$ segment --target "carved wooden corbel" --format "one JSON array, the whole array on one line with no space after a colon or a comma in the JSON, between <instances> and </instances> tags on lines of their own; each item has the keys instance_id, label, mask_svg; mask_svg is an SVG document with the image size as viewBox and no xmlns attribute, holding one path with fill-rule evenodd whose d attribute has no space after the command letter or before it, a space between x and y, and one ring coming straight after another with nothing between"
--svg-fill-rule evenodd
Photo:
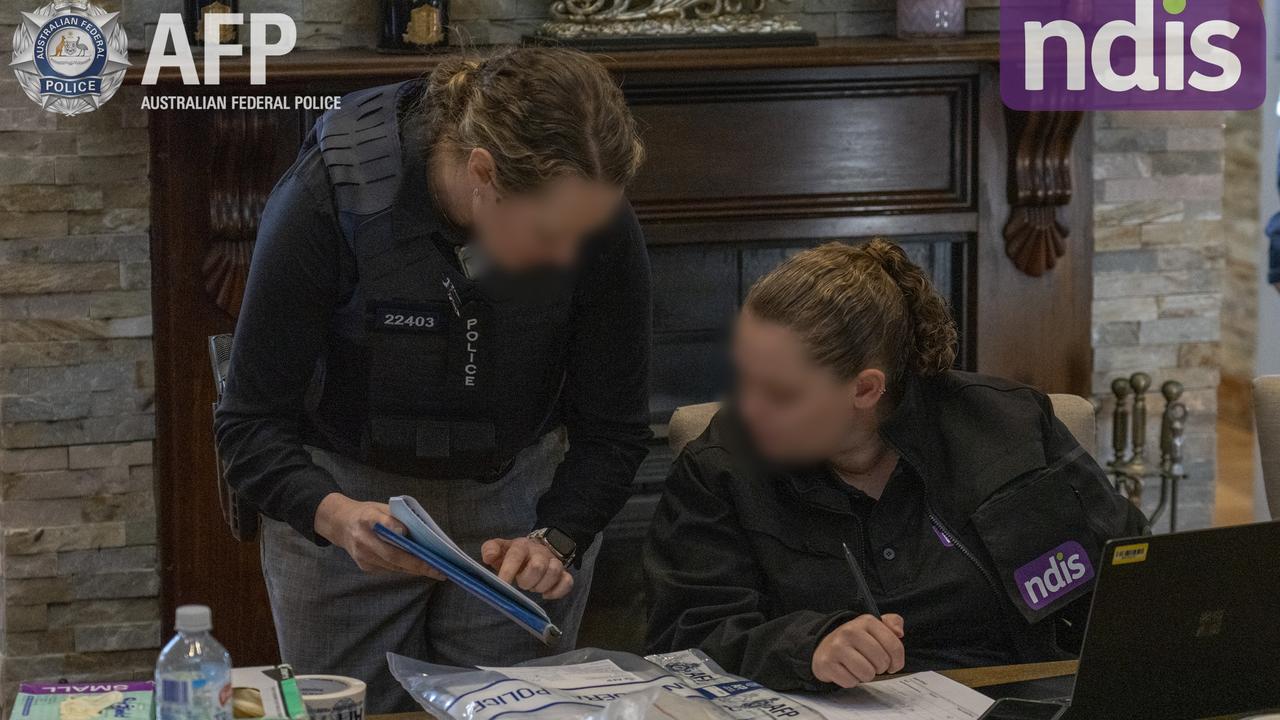
<instances>
[{"instance_id":1,"label":"carved wooden corbel","mask_svg":"<svg viewBox=\"0 0 1280 720\"><path fill-rule=\"evenodd\" d=\"M218 111L211 124L211 144L216 161L209 194L209 237L202 267L204 289L214 303L233 318L238 317L260 218L277 173L274 167L275 142L269 141L275 130L270 113L244 111Z\"/></svg>"},{"instance_id":2,"label":"carved wooden corbel","mask_svg":"<svg viewBox=\"0 0 1280 720\"><path fill-rule=\"evenodd\" d=\"M1052 269L1066 250L1065 243L1071 230L1058 220L1058 209L1070 203L1072 196L1071 156L1074 139L1083 119L1082 112L1029 112L1006 109L1009 138L1010 168L1009 174L1010 217L1004 229L1006 253L1019 269L1030 276L1038 277Z\"/></svg>"}]
</instances>

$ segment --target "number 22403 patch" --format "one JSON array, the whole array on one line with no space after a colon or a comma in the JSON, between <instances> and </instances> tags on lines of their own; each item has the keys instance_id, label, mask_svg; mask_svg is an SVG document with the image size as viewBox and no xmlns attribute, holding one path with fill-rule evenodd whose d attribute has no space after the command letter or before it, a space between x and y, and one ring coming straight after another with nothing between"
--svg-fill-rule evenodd
<instances>
[{"instance_id":1,"label":"number 22403 patch","mask_svg":"<svg viewBox=\"0 0 1280 720\"><path fill-rule=\"evenodd\" d=\"M430 333L443 331L447 325L446 307L433 305L377 305L371 310L374 329L386 331L418 333Z\"/></svg>"}]
</instances>

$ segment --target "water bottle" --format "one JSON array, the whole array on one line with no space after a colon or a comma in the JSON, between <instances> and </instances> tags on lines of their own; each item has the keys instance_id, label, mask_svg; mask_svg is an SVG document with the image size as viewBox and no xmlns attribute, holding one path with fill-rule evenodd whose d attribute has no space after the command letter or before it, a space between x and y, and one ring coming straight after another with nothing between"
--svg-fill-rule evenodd
<instances>
[{"instance_id":1,"label":"water bottle","mask_svg":"<svg viewBox=\"0 0 1280 720\"><path fill-rule=\"evenodd\" d=\"M209 633L212 627L210 607L201 605L186 605L177 608L175 626L177 632L161 651L155 669L156 720L231 720L231 673L232 667L230 655Z\"/></svg>"}]
</instances>

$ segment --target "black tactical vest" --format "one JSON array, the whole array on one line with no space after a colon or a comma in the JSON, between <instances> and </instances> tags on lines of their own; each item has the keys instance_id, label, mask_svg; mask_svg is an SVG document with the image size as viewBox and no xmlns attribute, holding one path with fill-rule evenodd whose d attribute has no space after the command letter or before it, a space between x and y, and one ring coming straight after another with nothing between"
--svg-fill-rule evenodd
<instances>
[{"instance_id":1,"label":"black tactical vest","mask_svg":"<svg viewBox=\"0 0 1280 720\"><path fill-rule=\"evenodd\" d=\"M342 233L355 259L355 289L335 315L329 345L315 378L313 419L323 435L359 438L359 448L346 448L364 462L389 472L429 478L468 478L490 482L500 477L516 454L558 423L558 399L564 374L573 287L571 272L548 272L516 277L493 276L476 283L466 278L448 251L411 210L433 202L423 183L406 183L406 173L425 173L425 143L400 130L400 109L423 91L420 80L361 91L343 98L341 109L320 117L304 148L317 144L328 172Z\"/></svg>"}]
</instances>

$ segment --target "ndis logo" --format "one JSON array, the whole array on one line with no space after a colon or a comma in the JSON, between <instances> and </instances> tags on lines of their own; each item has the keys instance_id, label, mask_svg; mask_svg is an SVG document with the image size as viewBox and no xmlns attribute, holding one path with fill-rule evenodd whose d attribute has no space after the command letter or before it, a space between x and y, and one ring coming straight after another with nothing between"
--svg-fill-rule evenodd
<instances>
[{"instance_id":1,"label":"ndis logo","mask_svg":"<svg viewBox=\"0 0 1280 720\"><path fill-rule=\"evenodd\" d=\"M1014 578L1024 602L1033 610L1039 610L1093 579L1094 572L1087 554L1079 542L1069 541L1014 571Z\"/></svg>"},{"instance_id":2,"label":"ndis logo","mask_svg":"<svg viewBox=\"0 0 1280 720\"><path fill-rule=\"evenodd\" d=\"M1259 0L1003 0L1000 10L1001 42L1001 87L1004 103L1015 110L1250 110L1262 105L1266 94L1266 30Z\"/></svg>"}]
</instances>

